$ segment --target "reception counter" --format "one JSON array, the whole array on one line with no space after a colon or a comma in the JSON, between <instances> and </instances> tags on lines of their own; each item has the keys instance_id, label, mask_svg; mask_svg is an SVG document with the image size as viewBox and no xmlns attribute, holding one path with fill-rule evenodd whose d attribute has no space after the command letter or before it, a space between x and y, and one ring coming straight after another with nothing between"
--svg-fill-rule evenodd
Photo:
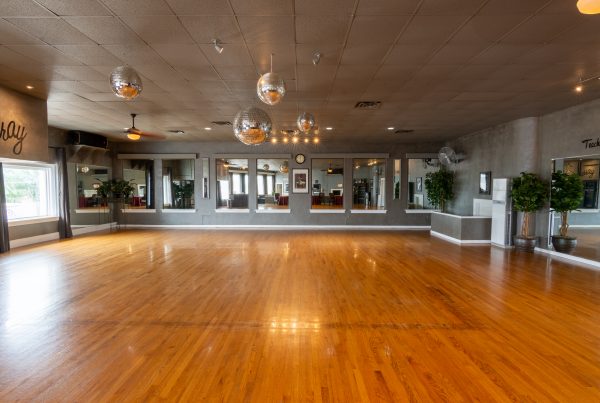
<instances>
[{"instance_id":1,"label":"reception counter","mask_svg":"<svg viewBox=\"0 0 600 403\"><path fill-rule=\"evenodd\" d=\"M491 244L491 217L483 216L463 216L438 212L431 213L431 235L441 238L448 241L460 244Z\"/></svg>"}]
</instances>

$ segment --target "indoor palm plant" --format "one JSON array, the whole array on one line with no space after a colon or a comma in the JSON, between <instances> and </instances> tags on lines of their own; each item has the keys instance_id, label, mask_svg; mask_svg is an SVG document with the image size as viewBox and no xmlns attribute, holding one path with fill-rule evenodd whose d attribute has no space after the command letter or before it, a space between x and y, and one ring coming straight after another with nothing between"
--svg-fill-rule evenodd
<instances>
[{"instance_id":1,"label":"indoor palm plant","mask_svg":"<svg viewBox=\"0 0 600 403\"><path fill-rule=\"evenodd\" d=\"M446 202L452 200L454 196L453 189L454 173L442 167L440 170L433 172L426 173L425 186L427 193L427 199L434 208L439 208L443 213L445 210Z\"/></svg>"},{"instance_id":2,"label":"indoor palm plant","mask_svg":"<svg viewBox=\"0 0 600 403\"><path fill-rule=\"evenodd\" d=\"M564 253L570 253L576 247L577 241L575 237L568 237L568 216L570 212L575 210L580 206L584 196L582 179L576 174L568 174L561 171L556 171L552 175L550 206L552 210L560 213L561 221L559 235L552 235L552 243L555 250Z\"/></svg>"},{"instance_id":3,"label":"indoor palm plant","mask_svg":"<svg viewBox=\"0 0 600 403\"><path fill-rule=\"evenodd\" d=\"M521 172L520 177L514 179L511 193L514 209L519 212L523 212L520 235L516 235L514 240L516 249L530 252L534 250L537 242L536 236L529 236L531 219L532 214L543 207L548 198L548 185L533 173Z\"/></svg>"}]
</instances>

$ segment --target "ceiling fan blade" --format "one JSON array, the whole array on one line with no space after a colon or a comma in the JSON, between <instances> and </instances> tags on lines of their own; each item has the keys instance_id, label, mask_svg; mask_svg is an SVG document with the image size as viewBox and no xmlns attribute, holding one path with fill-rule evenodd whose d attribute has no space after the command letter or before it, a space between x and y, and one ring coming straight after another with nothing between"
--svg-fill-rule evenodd
<instances>
[{"instance_id":1,"label":"ceiling fan blade","mask_svg":"<svg viewBox=\"0 0 600 403\"><path fill-rule=\"evenodd\" d=\"M142 135L140 136L144 137L159 139L166 139L167 137L167 136L160 134L145 132L140 131L136 134Z\"/></svg>"},{"instance_id":2,"label":"ceiling fan blade","mask_svg":"<svg viewBox=\"0 0 600 403\"><path fill-rule=\"evenodd\" d=\"M140 134L141 136L142 132L140 130L134 127L131 127L125 131L126 133L135 134Z\"/></svg>"}]
</instances>

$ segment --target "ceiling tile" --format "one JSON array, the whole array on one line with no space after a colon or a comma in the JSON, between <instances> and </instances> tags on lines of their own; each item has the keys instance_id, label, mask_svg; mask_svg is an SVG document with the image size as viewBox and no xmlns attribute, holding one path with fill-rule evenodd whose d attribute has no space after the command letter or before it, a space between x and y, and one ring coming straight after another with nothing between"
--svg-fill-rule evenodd
<instances>
[{"instance_id":1,"label":"ceiling tile","mask_svg":"<svg viewBox=\"0 0 600 403\"><path fill-rule=\"evenodd\" d=\"M401 36L398 42L400 44L421 44L442 43L450 38L452 33L456 31L462 23L466 21L468 17L462 16L416 16L411 21L407 28Z\"/></svg>"},{"instance_id":2,"label":"ceiling tile","mask_svg":"<svg viewBox=\"0 0 600 403\"><path fill-rule=\"evenodd\" d=\"M365 65L372 64L379 65L391 46L387 45L348 45L345 49L342 56L341 64L352 64L356 65L365 64Z\"/></svg>"},{"instance_id":3,"label":"ceiling tile","mask_svg":"<svg viewBox=\"0 0 600 403\"><path fill-rule=\"evenodd\" d=\"M342 51L342 45L326 44L298 44L296 47L296 63L299 65L307 65L312 64L313 57L315 52L321 53L319 65L323 64L324 65L338 64Z\"/></svg>"},{"instance_id":4,"label":"ceiling tile","mask_svg":"<svg viewBox=\"0 0 600 403\"><path fill-rule=\"evenodd\" d=\"M538 44L551 42L551 41L571 27L574 27L577 23L577 18L570 18L560 15L537 15L528 20L502 39L501 43L518 44Z\"/></svg>"},{"instance_id":5,"label":"ceiling tile","mask_svg":"<svg viewBox=\"0 0 600 403\"><path fill-rule=\"evenodd\" d=\"M121 64L121 61L102 47L98 45L56 45L55 47L64 54L86 65L100 65L115 66Z\"/></svg>"},{"instance_id":6,"label":"ceiling tile","mask_svg":"<svg viewBox=\"0 0 600 403\"><path fill-rule=\"evenodd\" d=\"M146 65L144 64L157 65L165 62L160 57L153 49L146 45L104 45L103 47L118 58L131 65Z\"/></svg>"},{"instance_id":7,"label":"ceiling tile","mask_svg":"<svg viewBox=\"0 0 600 403\"><path fill-rule=\"evenodd\" d=\"M313 44L317 45L326 44L343 44L350 25L351 17L335 16L306 16L298 15L295 20L296 26L296 42L300 44Z\"/></svg>"},{"instance_id":8,"label":"ceiling tile","mask_svg":"<svg viewBox=\"0 0 600 403\"><path fill-rule=\"evenodd\" d=\"M255 0L251 1L245 0L229 0L232 6L236 15L251 16L263 16L286 15L293 15L292 0Z\"/></svg>"},{"instance_id":9,"label":"ceiling tile","mask_svg":"<svg viewBox=\"0 0 600 403\"><path fill-rule=\"evenodd\" d=\"M294 32L293 17L289 16L239 16L238 21L244 38L247 44L264 43L281 43L294 44Z\"/></svg>"},{"instance_id":10,"label":"ceiling tile","mask_svg":"<svg viewBox=\"0 0 600 403\"><path fill-rule=\"evenodd\" d=\"M217 39L224 44L239 43L243 43L243 39L234 17L228 16L186 16L180 18L182 23L196 42L200 44L207 44L212 43L213 39Z\"/></svg>"},{"instance_id":11,"label":"ceiling tile","mask_svg":"<svg viewBox=\"0 0 600 403\"><path fill-rule=\"evenodd\" d=\"M73 27L60 18L9 18L8 21L19 28L46 43L51 45L68 44L92 44L92 41L78 30Z\"/></svg>"},{"instance_id":12,"label":"ceiling tile","mask_svg":"<svg viewBox=\"0 0 600 403\"><path fill-rule=\"evenodd\" d=\"M390 44L394 43L398 35L408 21L409 16L357 16L353 21L348 40L348 44L371 44L375 43L380 44Z\"/></svg>"},{"instance_id":13,"label":"ceiling tile","mask_svg":"<svg viewBox=\"0 0 600 403\"><path fill-rule=\"evenodd\" d=\"M270 57L273 53L273 63L275 71L280 72L280 66L292 66L292 71L296 61L296 55L294 50L294 46L290 46L289 44L253 44L247 45L253 60L260 72L267 72L270 68Z\"/></svg>"},{"instance_id":14,"label":"ceiling tile","mask_svg":"<svg viewBox=\"0 0 600 403\"><path fill-rule=\"evenodd\" d=\"M255 84L259 77L259 75L254 66L248 65L243 66L217 66L216 69L219 75L225 80L254 80Z\"/></svg>"},{"instance_id":15,"label":"ceiling tile","mask_svg":"<svg viewBox=\"0 0 600 403\"><path fill-rule=\"evenodd\" d=\"M420 8L418 12L419 15L470 15L476 12L487 1L481 0L424 0L423 4Z\"/></svg>"},{"instance_id":16,"label":"ceiling tile","mask_svg":"<svg viewBox=\"0 0 600 403\"><path fill-rule=\"evenodd\" d=\"M197 81L214 81L221 80L217 73L212 66L176 66L175 69L179 74L188 80Z\"/></svg>"},{"instance_id":17,"label":"ceiling tile","mask_svg":"<svg viewBox=\"0 0 600 403\"><path fill-rule=\"evenodd\" d=\"M166 0L174 12L178 15L196 15L200 16L204 15L206 16L229 15L233 14L228 2L221 0L205 0L201 1L179 0Z\"/></svg>"},{"instance_id":18,"label":"ceiling tile","mask_svg":"<svg viewBox=\"0 0 600 403\"><path fill-rule=\"evenodd\" d=\"M357 15L377 15L381 16L398 15L409 15L414 14L421 0L369 0L369 1L360 1L357 11Z\"/></svg>"},{"instance_id":19,"label":"ceiling tile","mask_svg":"<svg viewBox=\"0 0 600 403\"><path fill-rule=\"evenodd\" d=\"M199 66L208 65L209 63L207 59L197 45L173 44L164 44L162 45L152 45L152 48L168 63L173 66Z\"/></svg>"},{"instance_id":20,"label":"ceiling tile","mask_svg":"<svg viewBox=\"0 0 600 403\"><path fill-rule=\"evenodd\" d=\"M242 45L235 45L231 44L226 46L222 53L217 53L212 45L199 45L204 54L209 60L211 64L218 66L219 65L252 65L253 63L246 46Z\"/></svg>"},{"instance_id":21,"label":"ceiling tile","mask_svg":"<svg viewBox=\"0 0 600 403\"><path fill-rule=\"evenodd\" d=\"M54 68L54 71L63 76L68 80L75 80L79 81L84 80L102 80L107 78L102 75L97 71L87 66L58 66Z\"/></svg>"},{"instance_id":22,"label":"ceiling tile","mask_svg":"<svg viewBox=\"0 0 600 403\"><path fill-rule=\"evenodd\" d=\"M134 32L115 17L66 17L65 20L95 42L102 45L143 44L141 40Z\"/></svg>"},{"instance_id":23,"label":"ceiling tile","mask_svg":"<svg viewBox=\"0 0 600 403\"><path fill-rule=\"evenodd\" d=\"M464 44L469 44L492 43L497 41L523 21L527 17L517 14L512 15L489 16L475 16L468 21L451 39L451 43Z\"/></svg>"},{"instance_id":24,"label":"ceiling tile","mask_svg":"<svg viewBox=\"0 0 600 403\"><path fill-rule=\"evenodd\" d=\"M193 40L176 16L123 16L122 20L148 44L192 44Z\"/></svg>"},{"instance_id":25,"label":"ceiling tile","mask_svg":"<svg viewBox=\"0 0 600 403\"><path fill-rule=\"evenodd\" d=\"M104 4L112 10L115 14L120 16L129 15L172 15L173 13L167 3L163 0L129 0L125 1L121 0L102 0Z\"/></svg>"},{"instance_id":26,"label":"ceiling tile","mask_svg":"<svg viewBox=\"0 0 600 403\"><path fill-rule=\"evenodd\" d=\"M319 16L328 15L332 16L349 15L353 14L355 0L330 0L326 1L318 0L302 0L300 1L295 1L295 11L296 15L313 16Z\"/></svg>"},{"instance_id":27,"label":"ceiling tile","mask_svg":"<svg viewBox=\"0 0 600 403\"><path fill-rule=\"evenodd\" d=\"M409 65L409 66L426 63L434 53L434 51L438 45L427 44L425 45L398 45L394 46L385 61L385 64L402 65Z\"/></svg>"},{"instance_id":28,"label":"ceiling tile","mask_svg":"<svg viewBox=\"0 0 600 403\"><path fill-rule=\"evenodd\" d=\"M536 46L530 45L520 45L498 44L488 48L470 60L470 64L482 64L499 65L506 64L533 49Z\"/></svg>"},{"instance_id":29,"label":"ceiling tile","mask_svg":"<svg viewBox=\"0 0 600 403\"><path fill-rule=\"evenodd\" d=\"M521 0L490 0L479 13L481 15L495 15L518 14L531 14L541 9L544 5L548 3L548 0L529 0L525 1Z\"/></svg>"},{"instance_id":30,"label":"ceiling tile","mask_svg":"<svg viewBox=\"0 0 600 403\"><path fill-rule=\"evenodd\" d=\"M2 0L0 3L0 17L30 17L47 16L52 17L54 15L36 2L32 0Z\"/></svg>"},{"instance_id":31,"label":"ceiling tile","mask_svg":"<svg viewBox=\"0 0 600 403\"><path fill-rule=\"evenodd\" d=\"M34 37L28 33L14 26L4 19L0 19L0 45L11 45L34 44L43 45L44 43L38 39Z\"/></svg>"},{"instance_id":32,"label":"ceiling tile","mask_svg":"<svg viewBox=\"0 0 600 403\"><path fill-rule=\"evenodd\" d=\"M104 16L111 15L110 11L97 0L36 0L38 3L47 8L56 15L61 16Z\"/></svg>"},{"instance_id":33,"label":"ceiling tile","mask_svg":"<svg viewBox=\"0 0 600 403\"><path fill-rule=\"evenodd\" d=\"M458 45L448 44L436 52L428 62L430 64L465 64L472 58L486 49L487 45Z\"/></svg>"},{"instance_id":34,"label":"ceiling tile","mask_svg":"<svg viewBox=\"0 0 600 403\"><path fill-rule=\"evenodd\" d=\"M47 45L15 45L7 47L19 53L37 61L43 64L55 66L62 65L80 65L81 63L67 56L54 47Z\"/></svg>"}]
</instances>

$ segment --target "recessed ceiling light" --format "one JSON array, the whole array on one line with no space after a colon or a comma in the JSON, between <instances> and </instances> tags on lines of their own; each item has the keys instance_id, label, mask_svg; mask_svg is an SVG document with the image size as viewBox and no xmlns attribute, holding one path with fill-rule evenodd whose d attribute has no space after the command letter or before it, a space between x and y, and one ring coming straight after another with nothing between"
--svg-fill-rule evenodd
<instances>
[{"instance_id":1,"label":"recessed ceiling light","mask_svg":"<svg viewBox=\"0 0 600 403\"><path fill-rule=\"evenodd\" d=\"M272 138L271 141L271 143L275 144L275 142L276 144L278 140L277 139L277 138Z\"/></svg>"},{"instance_id":2,"label":"recessed ceiling light","mask_svg":"<svg viewBox=\"0 0 600 403\"><path fill-rule=\"evenodd\" d=\"M294 137L293 136L292 141L295 145L296 142L297 144L299 140L298 141L298 137Z\"/></svg>"},{"instance_id":3,"label":"recessed ceiling light","mask_svg":"<svg viewBox=\"0 0 600 403\"><path fill-rule=\"evenodd\" d=\"M283 140L284 143L288 143L288 141L289 141L287 137L284 137Z\"/></svg>"},{"instance_id":4,"label":"recessed ceiling light","mask_svg":"<svg viewBox=\"0 0 600 403\"><path fill-rule=\"evenodd\" d=\"M396 128L389 126L391 127L387 127L387 130L391 130L390 131L395 129Z\"/></svg>"},{"instance_id":5,"label":"recessed ceiling light","mask_svg":"<svg viewBox=\"0 0 600 403\"><path fill-rule=\"evenodd\" d=\"M325 129L328 131L332 131L333 129L333 127L326 127Z\"/></svg>"},{"instance_id":6,"label":"recessed ceiling light","mask_svg":"<svg viewBox=\"0 0 600 403\"><path fill-rule=\"evenodd\" d=\"M31 85L26 85L26 88L29 90L31 90L35 88Z\"/></svg>"},{"instance_id":7,"label":"recessed ceiling light","mask_svg":"<svg viewBox=\"0 0 600 403\"><path fill-rule=\"evenodd\" d=\"M304 143L309 143L309 139L307 138L305 138L304 141Z\"/></svg>"},{"instance_id":8,"label":"recessed ceiling light","mask_svg":"<svg viewBox=\"0 0 600 403\"><path fill-rule=\"evenodd\" d=\"M205 127L204 130L209 131L213 129L210 127Z\"/></svg>"},{"instance_id":9,"label":"recessed ceiling light","mask_svg":"<svg viewBox=\"0 0 600 403\"><path fill-rule=\"evenodd\" d=\"M314 138L313 141L315 144L319 143L319 138Z\"/></svg>"}]
</instances>

